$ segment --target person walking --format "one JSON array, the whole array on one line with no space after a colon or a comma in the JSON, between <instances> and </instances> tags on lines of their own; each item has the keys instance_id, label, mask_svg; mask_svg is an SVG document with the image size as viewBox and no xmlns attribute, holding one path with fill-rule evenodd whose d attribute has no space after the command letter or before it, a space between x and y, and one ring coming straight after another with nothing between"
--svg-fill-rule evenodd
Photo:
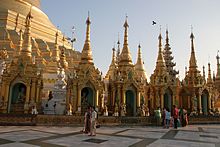
<instances>
[{"instance_id":1,"label":"person walking","mask_svg":"<svg viewBox=\"0 0 220 147\"><path fill-rule=\"evenodd\" d=\"M156 121L156 125L158 126L162 125L160 124L161 122L161 111L159 107L158 107L156 111L155 109L155 115Z\"/></svg>"},{"instance_id":2,"label":"person walking","mask_svg":"<svg viewBox=\"0 0 220 147\"><path fill-rule=\"evenodd\" d=\"M91 123L90 134L89 136L96 136L96 124L97 112L96 112L94 107L92 107L91 119Z\"/></svg>"},{"instance_id":3,"label":"person walking","mask_svg":"<svg viewBox=\"0 0 220 147\"><path fill-rule=\"evenodd\" d=\"M170 124L171 115L168 107L165 112L165 128L169 128Z\"/></svg>"},{"instance_id":4,"label":"person walking","mask_svg":"<svg viewBox=\"0 0 220 147\"><path fill-rule=\"evenodd\" d=\"M90 121L91 123L91 109L89 105L86 112L85 111L84 120L84 126L83 133L87 133L86 134L90 132L90 128L91 124Z\"/></svg>"},{"instance_id":5,"label":"person walking","mask_svg":"<svg viewBox=\"0 0 220 147\"><path fill-rule=\"evenodd\" d=\"M165 118L166 108L164 106L162 113L162 125L165 129L166 127L166 119Z\"/></svg>"},{"instance_id":6,"label":"person walking","mask_svg":"<svg viewBox=\"0 0 220 147\"><path fill-rule=\"evenodd\" d=\"M177 111L179 111L177 107L174 105L173 106L173 112L174 124L174 128L177 129L178 120L179 112Z\"/></svg>"}]
</instances>

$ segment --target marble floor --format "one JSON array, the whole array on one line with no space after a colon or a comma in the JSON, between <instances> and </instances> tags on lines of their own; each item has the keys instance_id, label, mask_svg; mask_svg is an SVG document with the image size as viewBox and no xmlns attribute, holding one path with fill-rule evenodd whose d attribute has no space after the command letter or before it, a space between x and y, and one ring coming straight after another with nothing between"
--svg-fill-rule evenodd
<instances>
[{"instance_id":1,"label":"marble floor","mask_svg":"<svg viewBox=\"0 0 220 147\"><path fill-rule=\"evenodd\" d=\"M93 137L89 136L86 134L81 133L82 127L59 127L29 126L0 126L0 147L65 147L128 147L147 147L145 146L154 147L207 147L220 147L220 125L190 125L183 128L178 128L177 130L172 128L168 129L164 129L160 127L147 127L138 126L130 127L126 126L116 127L102 127L97 130L97 135Z\"/></svg>"}]
</instances>

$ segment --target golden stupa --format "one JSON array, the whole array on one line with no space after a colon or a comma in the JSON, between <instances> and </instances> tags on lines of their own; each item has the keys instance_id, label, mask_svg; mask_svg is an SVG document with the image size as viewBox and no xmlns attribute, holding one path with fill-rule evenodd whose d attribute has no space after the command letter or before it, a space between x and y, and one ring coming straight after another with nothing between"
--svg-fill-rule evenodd
<instances>
[{"instance_id":1,"label":"golden stupa","mask_svg":"<svg viewBox=\"0 0 220 147\"><path fill-rule=\"evenodd\" d=\"M20 93L23 90L29 98L21 105L17 106L20 112L23 107L23 112L28 113L28 104L40 103L42 99L47 99L49 92L52 89L57 78L57 73L60 68L64 68L67 74L71 72L78 64L81 57L81 53L76 51L75 50L67 39L51 22L45 13L40 8L40 0L0 0L0 38L1 60L5 72L2 71L1 95L4 106L1 111L4 112L18 111L15 109L10 109L13 94L12 90L17 88ZM24 64L24 70L27 72L16 71L16 66L19 67ZM27 64L23 62L30 59L31 61ZM32 23L27 24L28 20ZM11 70L15 73L10 74ZM27 70L33 70L32 73Z\"/></svg>"}]
</instances>

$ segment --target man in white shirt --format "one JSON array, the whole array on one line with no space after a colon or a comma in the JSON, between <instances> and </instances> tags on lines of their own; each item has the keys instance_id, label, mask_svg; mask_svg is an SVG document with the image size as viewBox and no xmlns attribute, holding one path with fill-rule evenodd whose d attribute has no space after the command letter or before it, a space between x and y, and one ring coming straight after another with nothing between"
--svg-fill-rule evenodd
<instances>
[{"instance_id":1,"label":"man in white shirt","mask_svg":"<svg viewBox=\"0 0 220 147\"><path fill-rule=\"evenodd\" d=\"M88 136L96 136L96 124L97 112L96 112L94 107L92 107L92 111L91 120L91 124L90 135Z\"/></svg>"}]
</instances>

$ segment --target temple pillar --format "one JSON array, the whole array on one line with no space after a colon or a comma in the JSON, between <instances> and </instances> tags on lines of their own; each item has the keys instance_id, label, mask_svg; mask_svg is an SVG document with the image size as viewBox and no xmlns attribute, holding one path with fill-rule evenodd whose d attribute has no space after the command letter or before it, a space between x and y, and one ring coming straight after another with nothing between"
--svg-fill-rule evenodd
<instances>
[{"instance_id":1,"label":"temple pillar","mask_svg":"<svg viewBox=\"0 0 220 147\"><path fill-rule=\"evenodd\" d=\"M5 100L5 83L3 83L2 86L1 92L1 96L4 97L3 99Z\"/></svg>"},{"instance_id":2,"label":"temple pillar","mask_svg":"<svg viewBox=\"0 0 220 147\"><path fill-rule=\"evenodd\" d=\"M156 110L158 106L159 108L160 106L160 97L158 93L157 91L155 96L156 98Z\"/></svg>"},{"instance_id":3,"label":"temple pillar","mask_svg":"<svg viewBox=\"0 0 220 147\"><path fill-rule=\"evenodd\" d=\"M34 81L32 82L31 91L31 101L37 102L36 101L36 96L35 98L36 94L36 82Z\"/></svg>"},{"instance_id":4,"label":"temple pillar","mask_svg":"<svg viewBox=\"0 0 220 147\"><path fill-rule=\"evenodd\" d=\"M213 113L215 110L214 103L214 99L212 97L211 101L211 105Z\"/></svg>"},{"instance_id":5,"label":"temple pillar","mask_svg":"<svg viewBox=\"0 0 220 147\"><path fill-rule=\"evenodd\" d=\"M126 91L126 90L123 89L122 92L122 104L126 104L126 93L125 95Z\"/></svg>"},{"instance_id":6,"label":"temple pillar","mask_svg":"<svg viewBox=\"0 0 220 147\"><path fill-rule=\"evenodd\" d=\"M38 84L36 92L36 103L40 102L39 101L39 96L40 90L40 86Z\"/></svg>"},{"instance_id":7,"label":"temple pillar","mask_svg":"<svg viewBox=\"0 0 220 147\"><path fill-rule=\"evenodd\" d=\"M112 92L112 106L116 105L115 104L115 89L113 87ZM110 103L110 100L109 101Z\"/></svg>"},{"instance_id":8,"label":"temple pillar","mask_svg":"<svg viewBox=\"0 0 220 147\"><path fill-rule=\"evenodd\" d=\"M198 113L201 114L202 114L202 110L201 99L201 95L203 95L199 93L198 100Z\"/></svg>"},{"instance_id":9,"label":"temple pillar","mask_svg":"<svg viewBox=\"0 0 220 147\"><path fill-rule=\"evenodd\" d=\"M29 84L27 85L26 94L25 102L24 109L24 113L26 113L27 114L29 109L29 105L30 95L30 85Z\"/></svg>"},{"instance_id":10,"label":"temple pillar","mask_svg":"<svg viewBox=\"0 0 220 147\"><path fill-rule=\"evenodd\" d=\"M120 105L121 101L121 93L120 84L119 86L118 84L117 89L118 93L117 91L118 96L118 100L119 104L117 105Z\"/></svg>"},{"instance_id":11,"label":"temple pillar","mask_svg":"<svg viewBox=\"0 0 220 147\"><path fill-rule=\"evenodd\" d=\"M209 93L208 100L208 112L212 110L211 107L211 95Z\"/></svg>"},{"instance_id":12,"label":"temple pillar","mask_svg":"<svg viewBox=\"0 0 220 147\"><path fill-rule=\"evenodd\" d=\"M7 113L8 106L9 98L9 84L5 84L4 87L5 87L4 90L3 95L4 93L4 100L3 109L3 113Z\"/></svg>"},{"instance_id":13,"label":"temple pillar","mask_svg":"<svg viewBox=\"0 0 220 147\"><path fill-rule=\"evenodd\" d=\"M77 96L78 96L77 93L77 85L75 84L74 83L71 95L72 97L72 102L70 102L72 105L73 112L77 111L77 99L78 101Z\"/></svg>"},{"instance_id":14,"label":"temple pillar","mask_svg":"<svg viewBox=\"0 0 220 147\"><path fill-rule=\"evenodd\" d=\"M96 90L96 96L95 103L95 107L98 108L99 104L99 90Z\"/></svg>"},{"instance_id":15,"label":"temple pillar","mask_svg":"<svg viewBox=\"0 0 220 147\"><path fill-rule=\"evenodd\" d=\"M137 107L140 107L140 104L141 94L138 90L137 97Z\"/></svg>"},{"instance_id":16,"label":"temple pillar","mask_svg":"<svg viewBox=\"0 0 220 147\"><path fill-rule=\"evenodd\" d=\"M77 108L78 110L76 111L81 112L81 91L78 87L77 94Z\"/></svg>"},{"instance_id":17,"label":"temple pillar","mask_svg":"<svg viewBox=\"0 0 220 147\"><path fill-rule=\"evenodd\" d=\"M4 95L6 96L4 96L5 102L8 102L9 100L9 84L6 84L5 87L5 91Z\"/></svg>"}]
</instances>

